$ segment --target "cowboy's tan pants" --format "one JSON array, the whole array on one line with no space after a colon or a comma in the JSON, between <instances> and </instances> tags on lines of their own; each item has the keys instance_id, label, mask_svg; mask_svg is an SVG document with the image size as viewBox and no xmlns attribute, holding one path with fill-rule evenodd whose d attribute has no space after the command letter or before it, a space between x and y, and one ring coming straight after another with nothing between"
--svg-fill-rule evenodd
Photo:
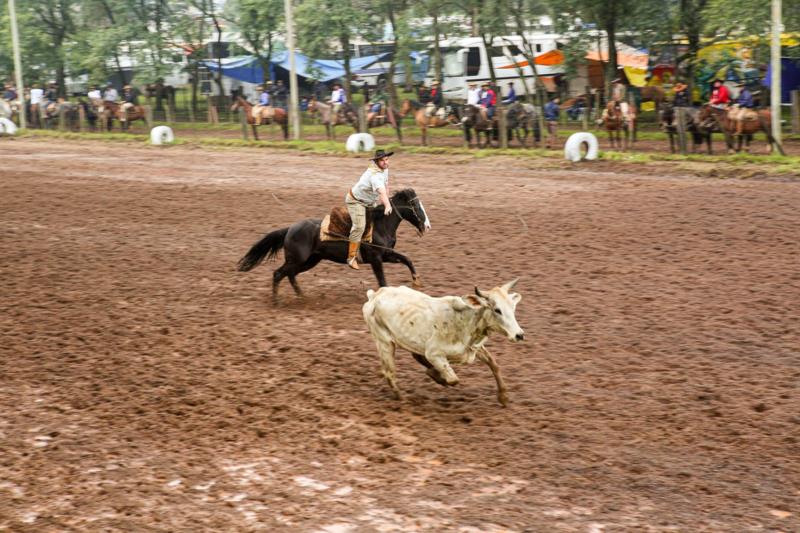
<instances>
[{"instance_id":1,"label":"cowboy's tan pants","mask_svg":"<svg viewBox=\"0 0 800 533\"><path fill-rule=\"evenodd\" d=\"M347 209L352 221L352 225L349 236L349 241L355 243L360 243L366 226L366 207L361 203L356 200L348 193L345 198L345 202Z\"/></svg>"}]
</instances>

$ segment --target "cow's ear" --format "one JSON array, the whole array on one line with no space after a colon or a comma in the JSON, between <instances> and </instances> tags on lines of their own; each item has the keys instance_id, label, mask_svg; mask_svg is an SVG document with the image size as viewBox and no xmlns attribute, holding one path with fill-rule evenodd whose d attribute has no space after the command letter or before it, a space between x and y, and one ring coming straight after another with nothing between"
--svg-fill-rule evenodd
<instances>
[{"instance_id":1,"label":"cow's ear","mask_svg":"<svg viewBox=\"0 0 800 533\"><path fill-rule=\"evenodd\" d=\"M482 307L484 302L478 297L474 295L467 295L461 299L468 305L460 310L464 310Z\"/></svg>"},{"instance_id":2,"label":"cow's ear","mask_svg":"<svg viewBox=\"0 0 800 533\"><path fill-rule=\"evenodd\" d=\"M512 301L516 304L521 300L521 295L518 293L512 293L509 295Z\"/></svg>"}]
</instances>

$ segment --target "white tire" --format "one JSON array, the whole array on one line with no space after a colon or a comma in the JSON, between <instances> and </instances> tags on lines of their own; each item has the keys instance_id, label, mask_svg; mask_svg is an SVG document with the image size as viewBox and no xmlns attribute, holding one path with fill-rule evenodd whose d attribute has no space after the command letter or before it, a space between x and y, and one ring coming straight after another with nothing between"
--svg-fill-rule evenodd
<instances>
[{"instance_id":1,"label":"white tire","mask_svg":"<svg viewBox=\"0 0 800 533\"><path fill-rule=\"evenodd\" d=\"M174 136L173 132L171 128L167 126L158 126L151 129L151 144L155 145L159 145L174 142Z\"/></svg>"},{"instance_id":2,"label":"white tire","mask_svg":"<svg viewBox=\"0 0 800 533\"><path fill-rule=\"evenodd\" d=\"M0 134L11 135L15 135L17 130L16 124L7 118L0 118Z\"/></svg>"},{"instance_id":3,"label":"white tire","mask_svg":"<svg viewBox=\"0 0 800 533\"><path fill-rule=\"evenodd\" d=\"M570 136L565 144L564 151L566 159L573 162L577 162L583 159L590 160L594 160L598 157L599 145L597 138L594 134L587 132L578 132ZM585 156L581 156L581 148L585 143L587 147Z\"/></svg>"},{"instance_id":4,"label":"white tire","mask_svg":"<svg viewBox=\"0 0 800 533\"><path fill-rule=\"evenodd\" d=\"M350 135L346 143L346 147L347 151L351 152L370 151L374 149L375 145L374 137L371 134L363 133Z\"/></svg>"}]
</instances>

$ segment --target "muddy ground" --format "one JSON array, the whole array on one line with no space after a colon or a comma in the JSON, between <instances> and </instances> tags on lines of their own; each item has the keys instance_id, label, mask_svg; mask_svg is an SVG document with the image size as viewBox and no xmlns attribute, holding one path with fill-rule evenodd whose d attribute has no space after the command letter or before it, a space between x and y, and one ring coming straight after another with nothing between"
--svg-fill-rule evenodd
<instances>
[{"instance_id":1,"label":"muddy ground","mask_svg":"<svg viewBox=\"0 0 800 533\"><path fill-rule=\"evenodd\" d=\"M281 306L271 304L271 263L245 274L235 271L236 260L264 233L336 206L365 166L361 159L263 150L209 150L28 139L0 143L0 530L19 532L105 531L512 532L800 532L800 242L800 187L794 182L702 178L682 173L615 172L609 165L548 169L531 160L396 154L392 161L392 187L415 187L429 213L434 229L421 240L407 224L400 231L398 249L413 258L430 295L464 294L520 277L518 319L528 335L520 345L495 337L489 344L506 377L512 403L505 410L496 401L494 380L486 366L457 367L461 385L442 389L407 353L399 352L400 402L391 398L359 310L375 278L328 262L299 277L305 300L283 285ZM411 282L406 268L390 264L386 274L393 285Z\"/></svg>"}]
</instances>

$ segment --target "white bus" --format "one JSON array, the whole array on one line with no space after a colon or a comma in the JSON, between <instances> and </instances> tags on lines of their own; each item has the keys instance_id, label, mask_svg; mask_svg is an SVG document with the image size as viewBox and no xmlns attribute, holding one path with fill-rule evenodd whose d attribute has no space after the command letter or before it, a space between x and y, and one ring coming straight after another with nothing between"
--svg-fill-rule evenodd
<instances>
[{"instance_id":1,"label":"white bus","mask_svg":"<svg viewBox=\"0 0 800 533\"><path fill-rule=\"evenodd\" d=\"M534 73L522 51L524 45L522 37L518 35L495 37L488 51L481 37L454 38L440 42L443 56L442 88L444 98L451 100L466 100L467 85L471 83L481 84L491 80L488 61L492 62L497 82L505 96L509 82L513 82L518 97L525 95L524 82L531 92L534 86ZM537 33L526 36L536 57L549 53L553 54L557 49L557 40L561 35L549 33ZM551 78L564 72L563 65L544 66L536 65L536 75ZM435 79L434 62L431 57L431 67L425 82L427 86Z\"/></svg>"}]
</instances>

